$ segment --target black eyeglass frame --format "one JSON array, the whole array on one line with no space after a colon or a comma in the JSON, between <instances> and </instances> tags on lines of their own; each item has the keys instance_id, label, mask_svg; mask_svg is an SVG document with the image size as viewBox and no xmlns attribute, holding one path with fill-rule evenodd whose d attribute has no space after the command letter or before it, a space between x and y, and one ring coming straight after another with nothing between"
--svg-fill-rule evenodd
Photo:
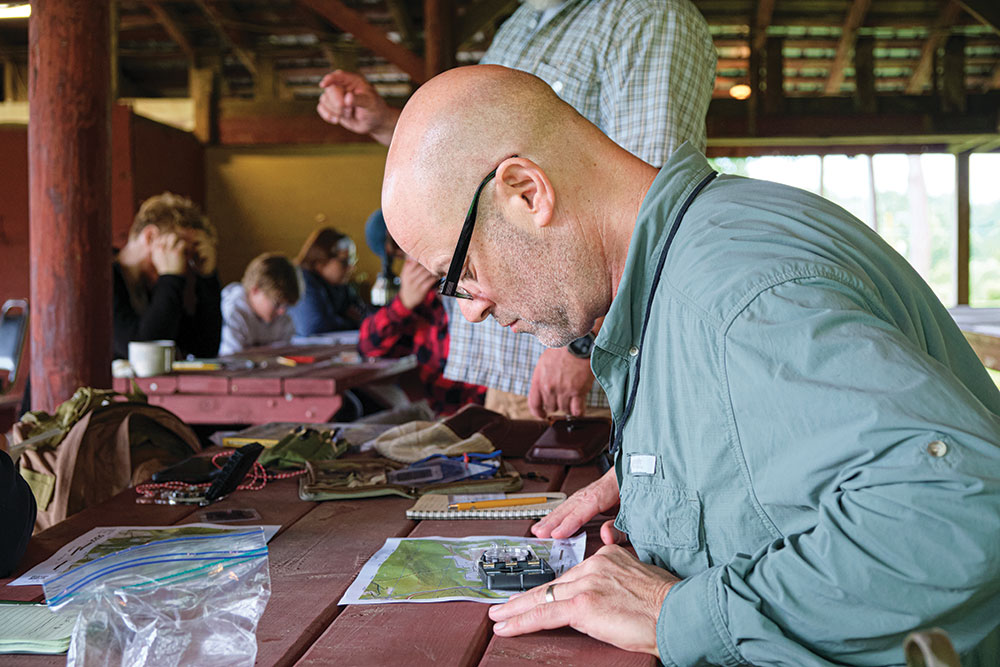
<instances>
[{"instance_id":1,"label":"black eyeglass frame","mask_svg":"<svg viewBox=\"0 0 1000 667\"><path fill-rule=\"evenodd\" d=\"M479 200L481 193L486 185L495 176L500 164L479 183L463 224L455 250L446 276L442 279L439 293L443 296L466 299L474 299L471 295L458 289L458 285L467 255L476 220ZM517 157L516 154L509 157Z\"/></svg>"}]
</instances>

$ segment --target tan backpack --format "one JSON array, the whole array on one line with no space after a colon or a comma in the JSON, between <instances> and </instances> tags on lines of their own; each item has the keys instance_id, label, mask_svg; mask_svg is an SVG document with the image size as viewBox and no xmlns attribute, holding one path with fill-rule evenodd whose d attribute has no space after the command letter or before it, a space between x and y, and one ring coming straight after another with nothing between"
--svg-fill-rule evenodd
<instances>
[{"instance_id":1,"label":"tan backpack","mask_svg":"<svg viewBox=\"0 0 1000 667\"><path fill-rule=\"evenodd\" d=\"M18 456L21 474L33 491L38 508L35 531L43 530L86 508L103 502L130 486L148 480L153 472L182 460L201 450L201 445L191 428L168 410L146 404L141 394L125 396L113 392L86 387L80 389L52 415L40 411L27 413L14 427L11 454Z\"/></svg>"}]
</instances>

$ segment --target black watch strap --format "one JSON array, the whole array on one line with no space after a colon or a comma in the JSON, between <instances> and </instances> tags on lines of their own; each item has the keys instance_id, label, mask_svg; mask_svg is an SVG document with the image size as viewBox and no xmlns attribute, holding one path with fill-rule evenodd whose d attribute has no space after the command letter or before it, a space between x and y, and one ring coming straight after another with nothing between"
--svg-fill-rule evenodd
<instances>
[{"instance_id":1,"label":"black watch strap","mask_svg":"<svg viewBox=\"0 0 1000 667\"><path fill-rule=\"evenodd\" d=\"M595 336L592 332L588 332L586 335L574 340L568 344L567 348L570 353L577 358L586 359L590 359Z\"/></svg>"}]
</instances>

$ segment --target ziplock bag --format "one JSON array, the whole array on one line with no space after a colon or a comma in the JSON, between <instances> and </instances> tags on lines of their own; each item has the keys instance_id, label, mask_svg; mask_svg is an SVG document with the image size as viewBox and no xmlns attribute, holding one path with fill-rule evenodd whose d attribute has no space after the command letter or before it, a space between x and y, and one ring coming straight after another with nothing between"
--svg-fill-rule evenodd
<instances>
[{"instance_id":1,"label":"ziplock bag","mask_svg":"<svg viewBox=\"0 0 1000 667\"><path fill-rule=\"evenodd\" d=\"M60 613L79 613L67 657L67 667L155 665L159 666L206 665L233 667L252 667L256 656L256 627L270 594L266 539L260 526L223 532L202 528L189 529L197 532L138 545L104 555L45 582L44 591L49 608Z\"/></svg>"}]
</instances>

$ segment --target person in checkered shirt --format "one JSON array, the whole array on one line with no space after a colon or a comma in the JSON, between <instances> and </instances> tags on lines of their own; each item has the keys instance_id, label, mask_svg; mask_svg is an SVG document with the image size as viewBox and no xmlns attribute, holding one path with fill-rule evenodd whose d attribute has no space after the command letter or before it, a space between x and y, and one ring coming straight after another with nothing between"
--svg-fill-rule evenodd
<instances>
[{"instance_id":1,"label":"person in checkered shirt","mask_svg":"<svg viewBox=\"0 0 1000 667\"><path fill-rule=\"evenodd\" d=\"M406 258L400 277L400 291L391 302L363 320L361 325L358 345L360 353L371 358L383 357L392 358L415 355L417 359L417 371L431 408L436 414L449 415L468 403L483 404L486 387L448 380L444 376L444 365L449 351L448 312L436 290L437 278L412 259ZM385 261L405 256L387 232L381 211L376 211L368 220L366 234L371 249Z\"/></svg>"}]
</instances>

